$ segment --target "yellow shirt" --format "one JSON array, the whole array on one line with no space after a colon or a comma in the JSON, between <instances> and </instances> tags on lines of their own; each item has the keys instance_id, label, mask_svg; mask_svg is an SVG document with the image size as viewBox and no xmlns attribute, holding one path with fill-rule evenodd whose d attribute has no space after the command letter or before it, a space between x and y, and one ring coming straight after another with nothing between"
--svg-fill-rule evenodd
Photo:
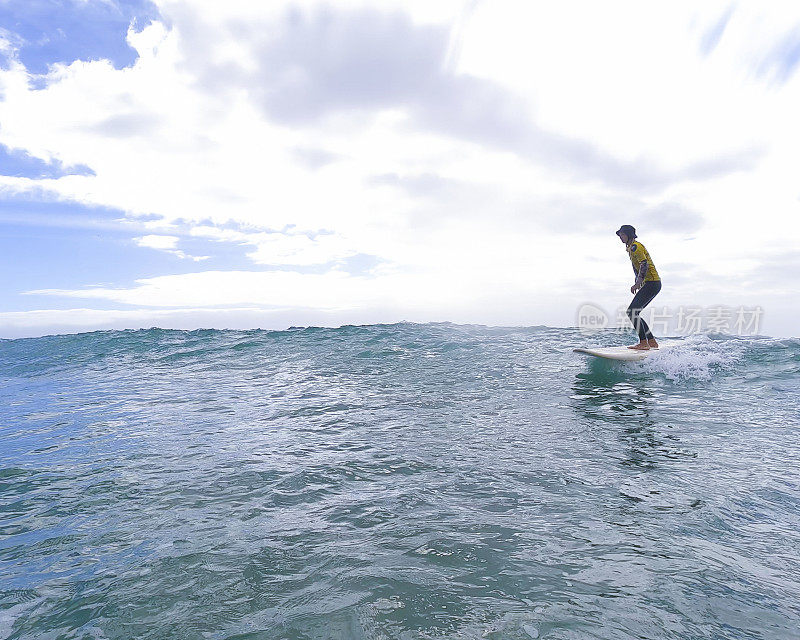
<instances>
[{"instance_id":1,"label":"yellow shirt","mask_svg":"<svg viewBox=\"0 0 800 640\"><path fill-rule=\"evenodd\" d=\"M633 265L634 271L638 276L640 262L647 260L647 270L645 276L644 281L660 281L660 278L647 250L640 241L634 240L626 249Z\"/></svg>"}]
</instances>

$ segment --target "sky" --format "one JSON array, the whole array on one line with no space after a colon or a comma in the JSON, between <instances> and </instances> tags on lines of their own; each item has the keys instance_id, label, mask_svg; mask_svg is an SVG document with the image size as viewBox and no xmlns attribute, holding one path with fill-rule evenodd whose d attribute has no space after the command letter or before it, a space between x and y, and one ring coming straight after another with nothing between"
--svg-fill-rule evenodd
<instances>
[{"instance_id":1,"label":"sky","mask_svg":"<svg viewBox=\"0 0 800 640\"><path fill-rule=\"evenodd\" d=\"M800 5L796 2L698 2L465 0L296 1L206 0L0 0L0 338L127 328L241 328L441 321L495 325L574 326L578 308L588 302L612 313L630 302L633 271L615 230L632 223L656 264L664 286L654 305L672 310L686 306L764 309L759 334L798 336L800 245Z\"/></svg>"}]
</instances>

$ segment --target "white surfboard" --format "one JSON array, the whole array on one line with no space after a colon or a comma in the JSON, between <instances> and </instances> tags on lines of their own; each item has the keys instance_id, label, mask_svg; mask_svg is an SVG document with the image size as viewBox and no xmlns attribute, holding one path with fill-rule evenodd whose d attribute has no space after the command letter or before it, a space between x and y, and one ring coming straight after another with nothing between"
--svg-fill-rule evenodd
<instances>
[{"instance_id":1,"label":"white surfboard","mask_svg":"<svg viewBox=\"0 0 800 640\"><path fill-rule=\"evenodd\" d=\"M621 361L637 361L642 360L653 354L663 350L663 346L657 349L641 350L630 349L624 345L617 347L579 348L574 348L574 352L606 359Z\"/></svg>"}]
</instances>

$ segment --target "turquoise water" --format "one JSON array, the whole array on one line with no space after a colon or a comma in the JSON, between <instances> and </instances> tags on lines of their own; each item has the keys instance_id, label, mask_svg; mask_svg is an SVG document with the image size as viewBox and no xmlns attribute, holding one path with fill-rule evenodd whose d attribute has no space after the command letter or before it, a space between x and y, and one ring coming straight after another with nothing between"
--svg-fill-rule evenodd
<instances>
[{"instance_id":1,"label":"turquoise water","mask_svg":"<svg viewBox=\"0 0 800 640\"><path fill-rule=\"evenodd\" d=\"M625 337L612 332L589 339L574 329L399 325L279 331L126 331L0 341L0 638L402 638L682 638L800 638L800 340L692 337L642 363L618 364L587 360L569 350L574 344L625 344Z\"/></svg>"}]
</instances>

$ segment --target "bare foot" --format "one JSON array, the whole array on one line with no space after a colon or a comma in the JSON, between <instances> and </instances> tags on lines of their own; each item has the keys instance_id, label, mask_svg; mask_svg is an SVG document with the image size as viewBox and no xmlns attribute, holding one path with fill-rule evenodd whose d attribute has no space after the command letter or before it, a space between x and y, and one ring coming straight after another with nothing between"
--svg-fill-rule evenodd
<instances>
[{"instance_id":1,"label":"bare foot","mask_svg":"<svg viewBox=\"0 0 800 640\"><path fill-rule=\"evenodd\" d=\"M629 349L638 350L649 350L650 346L646 340L644 340L637 343L639 344L628 346Z\"/></svg>"},{"instance_id":2,"label":"bare foot","mask_svg":"<svg viewBox=\"0 0 800 640\"><path fill-rule=\"evenodd\" d=\"M660 348L655 338L652 338L647 341L650 348L656 349Z\"/></svg>"}]
</instances>

